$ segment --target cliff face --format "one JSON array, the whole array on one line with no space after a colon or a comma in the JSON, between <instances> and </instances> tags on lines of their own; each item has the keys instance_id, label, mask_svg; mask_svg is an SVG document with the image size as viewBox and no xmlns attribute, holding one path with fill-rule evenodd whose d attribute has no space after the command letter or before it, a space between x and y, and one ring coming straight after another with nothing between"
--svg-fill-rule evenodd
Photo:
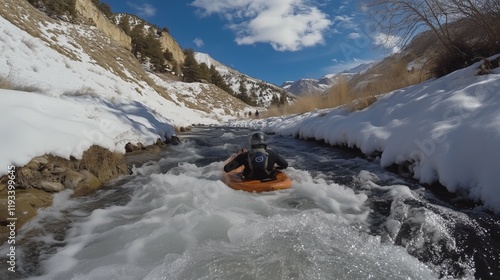
<instances>
[{"instance_id":1,"label":"cliff face","mask_svg":"<svg viewBox=\"0 0 500 280\"><path fill-rule=\"evenodd\" d=\"M162 32L160 39L160 42L163 50L164 50L168 49L173 55L173 57L178 64L180 64L184 63L184 54L182 49L179 45L175 40L175 39L170 36L171 35L166 32Z\"/></svg>"},{"instance_id":2,"label":"cliff face","mask_svg":"<svg viewBox=\"0 0 500 280\"><path fill-rule=\"evenodd\" d=\"M132 49L131 44L131 38L124 32L118 27L109 21L107 17L102 13L92 4L91 0L76 0L76 9L78 16L88 24L94 25L107 36L114 41L120 46L130 51Z\"/></svg>"}]
</instances>

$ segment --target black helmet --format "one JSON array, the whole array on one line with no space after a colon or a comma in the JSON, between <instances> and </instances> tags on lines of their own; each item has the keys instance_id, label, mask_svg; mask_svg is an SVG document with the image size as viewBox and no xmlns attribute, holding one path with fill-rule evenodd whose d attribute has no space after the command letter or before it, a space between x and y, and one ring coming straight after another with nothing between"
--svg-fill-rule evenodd
<instances>
[{"instance_id":1,"label":"black helmet","mask_svg":"<svg viewBox=\"0 0 500 280\"><path fill-rule=\"evenodd\" d=\"M264 147L264 149L267 145L266 139L264 134L261 132L257 132L252 135L250 139L250 144L251 148L255 148Z\"/></svg>"}]
</instances>

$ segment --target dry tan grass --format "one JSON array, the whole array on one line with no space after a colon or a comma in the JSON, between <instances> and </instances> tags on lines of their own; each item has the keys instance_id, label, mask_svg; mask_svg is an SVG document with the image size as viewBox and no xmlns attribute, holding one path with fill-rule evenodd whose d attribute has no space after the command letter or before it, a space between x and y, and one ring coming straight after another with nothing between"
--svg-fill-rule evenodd
<instances>
[{"instance_id":1,"label":"dry tan grass","mask_svg":"<svg viewBox=\"0 0 500 280\"><path fill-rule=\"evenodd\" d=\"M130 51L117 46L107 37L101 32L96 29L86 29L87 36L81 36L78 30L78 25L73 26L69 25L67 30L63 32L57 29L49 30L52 34L49 38L42 34L41 29L47 29L50 23L57 23L57 21L47 16L30 5L27 1L7 0L2 0L6 3L0 6L0 15L32 36L47 42L50 47L65 56L74 61L80 61L79 55L72 50L62 45L58 42L58 37L63 36L75 41L69 43L76 48L82 48L100 66L114 73L124 80L144 82L148 85L153 88L164 98L171 100L165 89L157 85L150 78L137 60ZM32 42L28 40L24 43L31 48ZM138 83L139 88L144 86ZM140 95L140 88L138 92Z\"/></svg>"},{"instance_id":2,"label":"dry tan grass","mask_svg":"<svg viewBox=\"0 0 500 280\"><path fill-rule=\"evenodd\" d=\"M0 88L3 89L9 89L11 88L11 84L8 79L4 78L5 77L0 76Z\"/></svg>"},{"instance_id":3,"label":"dry tan grass","mask_svg":"<svg viewBox=\"0 0 500 280\"><path fill-rule=\"evenodd\" d=\"M408 55L405 57L394 57L386 59L384 62L365 73L354 76L351 80L347 81L345 77L341 77L333 86L322 95L308 95L297 98L295 102L291 104L279 107L273 106L262 115L265 117L278 116L290 114L300 114L317 109L334 108L340 106L344 106L351 111L362 110L372 105L377 100L377 96L383 94L388 93L401 88L417 84L431 77L428 70L430 67L426 65L420 69L410 71L407 69L408 63L417 57L414 55Z\"/></svg>"},{"instance_id":4,"label":"dry tan grass","mask_svg":"<svg viewBox=\"0 0 500 280\"><path fill-rule=\"evenodd\" d=\"M41 92L40 88L34 85L32 85L17 81L14 79L12 74L10 74L6 77L2 76L0 76L0 88L2 89L6 89L22 91L29 92Z\"/></svg>"},{"instance_id":5,"label":"dry tan grass","mask_svg":"<svg viewBox=\"0 0 500 280\"><path fill-rule=\"evenodd\" d=\"M39 12L34 8L26 1L3 0L1 1L5 3L0 6L0 15L10 22L21 28L34 37L41 37L41 34L37 25L37 23L44 23L49 17Z\"/></svg>"},{"instance_id":6,"label":"dry tan grass","mask_svg":"<svg viewBox=\"0 0 500 280\"><path fill-rule=\"evenodd\" d=\"M408 71L407 66L408 63L404 60L396 60L385 68L377 78L369 82L366 87L362 88L360 92L357 94L359 98L360 97L376 96L377 95L386 93L409 86L417 84L429 78L426 74L418 70Z\"/></svg>"},{"instance_id":7,"label":"dry tan grass","mask_svg":"<svg viewBox=\"0 0 500 280\"><path fill-rule=\"evenodd\" d=\"M264 117L277 116L289 114L300 114L318 109L332 108L343 105L348 104L356 98L349 92L349 84L345 78L341 77L336 84L334 84L324 95L312 94L308 94L298 97L296 101L291 104L279 107L275 106L271 106L268 111L262 113Z\"/></svg>"}]
</instances>

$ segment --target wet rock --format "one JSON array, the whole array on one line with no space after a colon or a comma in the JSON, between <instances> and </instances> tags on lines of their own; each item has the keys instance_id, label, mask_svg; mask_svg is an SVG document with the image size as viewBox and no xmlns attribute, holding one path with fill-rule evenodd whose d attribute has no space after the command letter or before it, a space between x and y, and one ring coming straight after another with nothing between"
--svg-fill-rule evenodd
<instances>
[{"instance_id":1,"label":"wet rock","mask_svg":"<svg viewBox=\"0 0 500 280\"><path fill-rule=\"evenodd\" d=\"M125 149L127 153L131 152L138 151L146 149L146 145L145 147L141 142L139 142L136 144L135 145L129 142L125 145Z\"/></svg>"},{"instance_id":2,"label":"wet rock","mask_svg":"<svg viewBox=\"0 0 500 280\"><path fill-rule=\"evenodd\" d=\"M52 201L52 194L39 189L20 189L22 190L16 190L15 210L16 226L17 231L26 222L36 215L36 210L41 207L46 207L51 205ZM0 211L0 243L4 243L7 238L10 230L7 227L8 222L7 218L9 218L8 213L6 210L8 206L8 201L6 191L0 192L0 209L5 209L5 211Z\"/></svg>"},{"instance_id":3,"label":"wet rock","mask_svg":"<svg viewBox=\"0 0 500 280\"><path fill-rule=\"evenodd\" d=\"M74 189L74 195L86 195L94 192L105 183L121 175L129 174L128 166L124 155L112 152L99 146L94 145L84 152L82 159L71 158L67 159L51 155L45 155L34 158L25 166L16 168L16 218L17 216L16 230L35 215L37 208L49 206L52 202L52 196L54 192L59 192L65 189ZM7 194L8 176L0 176L0 209L7 209L8 198ZM132 148L142 152L147 151L149 155L158 152L165 144L159 138L155 144L147 147L140 143ZM0 244L8 236L7 219L7 211L0 211Z\"/></svg>"},{"instance_id":4,"label":"wet rock","mask_svg":"<svg viewBox=\"0 0 500 280\"><path fill-rule=\"evenodd\" d=\"M167 145L159 138L158 138L154 145L158 147L163 147Z\"/></svg>"},{"instance_id":5,"label":"wet rock","mask_svg":"<svg viewBox=\"0 0 500 280\"><path fill-rule=\"evenodd\" d=\"M93 192L97 189L102 185L102 183L95 175L90 172L86 170L82 170L79 172L83 177L83 178L74 189L75 190L74 194L78 196L80 196L88 194Z\"/></svg>"},{"instance_id":6,"label":"wet rock","mask_svg":"<svg viewBox=\"0 0 500 280\"><path fill-rule=\"evenodd\" d=\"M26 167L32 170L38 170L47 164L48 164L48 156L39 156L34 158L24 167Z\"/></svg>"},{"instance_id":7,"label":"wet rock","mask_svg":"<svg viewBox=\"0 0 500 280\"><path fill-rule=\"evenodd\" d=\"M165 143L168 144L177 145L181 143L180 139L176 136L173 136L169 138L166 138Z\"/></svg>"},{"instance_id":8,"label":"wet rock","mask_svg":"<svg viewBox=\"0 0 500 280\"><path fill-rule=\"evenodd\" d=\"M85 176L78 172L73 170L68 170L64 176L63 185L64 183L65 188L70 189L75 189L82 180L84 180Z\"/></svg>"},{"instance_id":9,"label":"wet rock","mask_svg":"<svg viewBox=\"0 0 500 280\"><path fill-rule=\"evenodd\" d=\"M18 185L22 188L35 188L39 186L39 182L43 179L42 173L38 171L25 166L25 167L18 168L16 173L17 181Z\"/></svg>"},{"instance_id":10,"label":"wet rock","mask_svg":"<svg viewBox=\"0 0 500 280\"><path fill-rule=\"evenodd\" d=\"M137 147L130 142L129 142L125 145L125 149L126 153L129 153L134 151L137 150Z\"/></svg>"},{"instance_id":11,"label":"wet rock","mask_svg":"<svg viewBox=\"0 0 500 280\"><path fill-rule=\"evenodd\" d=\"M54 167L51 171L50 169L50 173L54 175L61 175L61 174L66 172L68 169L64 167Z\"/></svg>"},{"instance_id":12,"label":"wet rock","mask_svg":"<svg viewBox=\"0 0 500 280\"><path fill-rule=\"evenodd\" d=\"M40 188L48 192L59 192L64 190L64 186L60 182L42 181L39 184Z\"/></svg>"}]
</instances>

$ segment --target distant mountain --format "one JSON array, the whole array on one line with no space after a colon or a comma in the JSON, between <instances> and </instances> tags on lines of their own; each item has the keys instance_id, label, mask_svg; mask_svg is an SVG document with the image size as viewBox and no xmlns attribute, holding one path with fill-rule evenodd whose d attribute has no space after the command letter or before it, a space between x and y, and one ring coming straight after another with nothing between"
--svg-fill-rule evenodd
<instances>
[{"instance_id":1,"label":"distant mountain","mask_svg":"<svg viewBox=\"0 0 500 280\"><path fill-rule=\"evenodd\" d=\"M206 53L195 52L195 59L199 64L204 63L209 67L213 65L233 91L237 94L241 94L241 88L242 82L246 90L247 96L251 99L255 101L255 106L268 107L273 103L286 99L287 101L291 101L294 97L289 94L284 89L272 84L249 76L227 66L219 62Z\"/></svg>"},{"instance_id":2,"label":"distant mountain","mask_svg":"<svg viewBox=\"0 0 500 280\"><path fill-rule=\"evenodd\" d=\"M341 78L344 78L348 81L357 74L363 73L368 69L374 65L374 63L364 63L366 64L361 64L351 69L338 73L332 74L328 74L319 79L302 79L295 81L288 81L282 84L281 88L285 89L288 92L297 96L300 96L310 94L322 94L327 90Z\"/></svg>"}]
</instances>

